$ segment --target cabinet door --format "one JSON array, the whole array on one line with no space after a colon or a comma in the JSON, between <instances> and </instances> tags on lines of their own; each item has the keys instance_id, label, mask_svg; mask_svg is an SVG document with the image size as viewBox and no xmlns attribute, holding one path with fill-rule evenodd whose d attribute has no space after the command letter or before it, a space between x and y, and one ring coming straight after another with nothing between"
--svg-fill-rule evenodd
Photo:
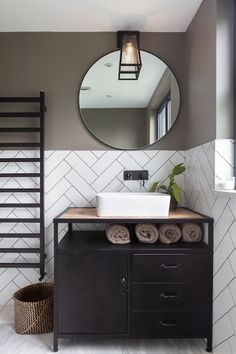
<instances>
[{"instance_id":1,"label":"cabinet door","mask_svg":"<svg viewBox=\"0 0 236 354\"><path fill-rule=\"evenodd\" d=\"M101 252L96 254L68 254L59 255L58 260L58 321L60 333L127 333L127 290L128 284L127 277L128 259L126 255L109 254Z\"/></svg>"}]
</instances>

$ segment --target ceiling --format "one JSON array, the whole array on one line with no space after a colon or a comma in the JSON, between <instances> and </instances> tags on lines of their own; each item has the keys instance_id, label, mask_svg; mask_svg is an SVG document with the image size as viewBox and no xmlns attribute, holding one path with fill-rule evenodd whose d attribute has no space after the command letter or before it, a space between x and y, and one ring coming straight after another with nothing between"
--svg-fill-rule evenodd
<instances>
[{"instance_id":1,"label":"ceiling","mask_svg":"<svg viewBox=\"0 0 236 354\"><path fill-rule=\"evenodd\" d=\"M185 32L203 0L83 0L0 0L0 32L7 31L11 32L24 31L73 31L77 32L90 31L100 31L137 30L147 32Z\"/></svg>"}]
</instances>

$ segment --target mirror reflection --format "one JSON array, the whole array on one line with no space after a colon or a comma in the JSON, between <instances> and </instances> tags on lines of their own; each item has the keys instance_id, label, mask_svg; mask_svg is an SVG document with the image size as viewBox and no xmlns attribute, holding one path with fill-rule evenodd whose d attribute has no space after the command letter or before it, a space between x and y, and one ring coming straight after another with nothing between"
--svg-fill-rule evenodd
<instances>
[{"instance_id":1,"label":"mirror reflection","mask_svg":"<svg viewBox=\"0 0 236 354\"><path fill-rule=\"evenodd\" d=\"M145 51L141 51L142 68L138 80L118 80L118 75L120 52L116 51L106 55L95 62L86 74L82 82L79 93L79 104L81 113L85 124L92 134L104 143L113 147L121 149L133 149L142 148L154 143L163 137L171 128L178 115L180 103L180 95L178 83L174 75L168 66L159 58Z\"/></svg>"}]
</instances>

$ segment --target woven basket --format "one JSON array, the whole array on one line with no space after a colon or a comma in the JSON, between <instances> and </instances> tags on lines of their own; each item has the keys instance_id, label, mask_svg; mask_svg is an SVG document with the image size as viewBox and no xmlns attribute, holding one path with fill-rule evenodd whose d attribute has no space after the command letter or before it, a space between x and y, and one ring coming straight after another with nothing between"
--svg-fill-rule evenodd
<instances>
[{"instance_id":1,"label":"woven basket","mask_svg":"<svg viewBox=\"0 0 236 354\"><path fill-rule=\"evenodd\" d=\"M35 334L53 332L53 283L45 283L39 283L27 286L19 290L15 293L13 297L15 304L15 308L14 312L15 318L15 330L17 334Z\"/></svg>"}]
</instances>

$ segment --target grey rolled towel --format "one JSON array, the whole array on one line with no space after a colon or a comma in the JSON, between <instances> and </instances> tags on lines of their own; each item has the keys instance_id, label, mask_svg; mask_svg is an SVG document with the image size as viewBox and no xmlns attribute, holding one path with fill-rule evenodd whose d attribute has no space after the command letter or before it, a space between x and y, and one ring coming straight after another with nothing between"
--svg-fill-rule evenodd
<instances>
[{"instance_id":1,"label":"grey rolled towel","mask_svg":"<svg viewBox=\"0 0 236 354\"><path fill-rule=\"evenodd\" d=\"M175 224L162 224L159 229L159 239L161 243L165 244L169 244L178 242L181 238L181 230L179 226Z\"/></svg>"},{"instance_id":2,"label":"grey rolled towel","mask_svg":"<svg viewBox=\"0 0 236 354\"><path fill-rule=\"evenodd\" d=\"M181 225L182 231L182 240L186 242L197 242L201 241L202 237L202 229L199 224L191 223L185 223Z\"/></svg>"},{"instance_id":3,"label":"grey rolled towel","mask_svg":"<svg viewBox=\"0 0 236 354\"><path fill-rule=\"evenodd\" d=\"M136 224L135 227L135 232L137 237L140 242L147 243L155 243L158 239L158 230L155 224Z\"/></svg>"},{"instance_id":4,"label":"grey rolled towel","mask_svg":"<svg viewBox=\"0 0 236 354\"><path fill-rule=\"evenodd\" d=\"M107 238L111 243L116 244L125 244L130 243L130 233L128 228L126 225L116 224L106 224L105 230L106 228L106 234Z\"/></svg>"}]
</instances>

